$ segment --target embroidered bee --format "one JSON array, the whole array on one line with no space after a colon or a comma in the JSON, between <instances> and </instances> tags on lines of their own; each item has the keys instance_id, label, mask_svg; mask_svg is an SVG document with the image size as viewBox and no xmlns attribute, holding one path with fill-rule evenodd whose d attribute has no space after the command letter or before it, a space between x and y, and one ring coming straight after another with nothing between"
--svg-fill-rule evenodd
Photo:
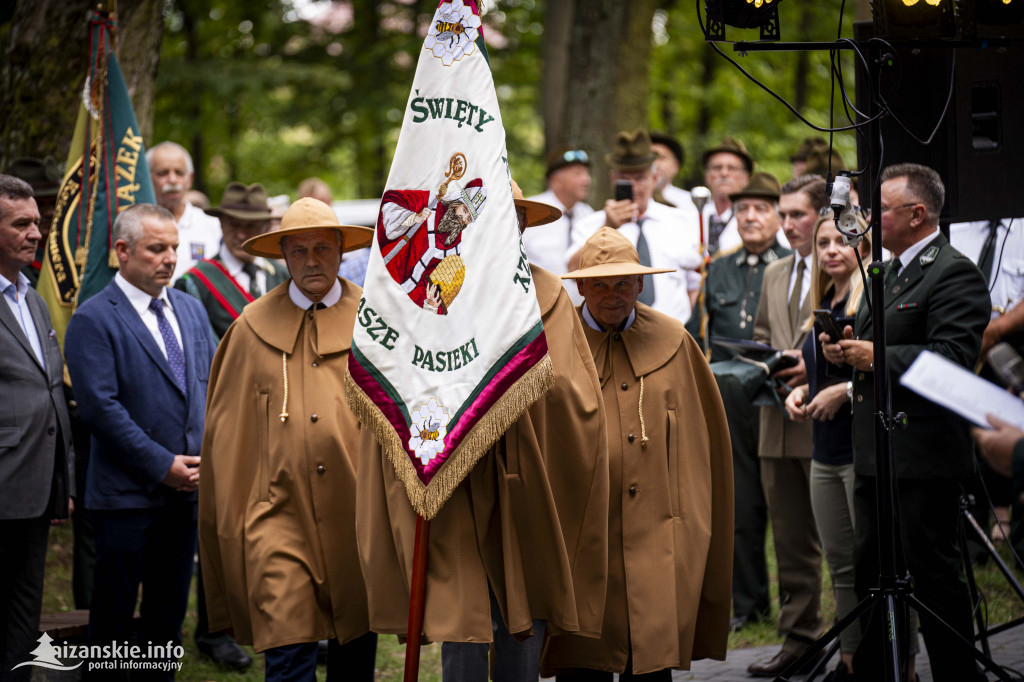
<instances>
[{"instance_id":1,"label":"embroidered bee","mask_svg":"<svg viewBox=\"0 0 1024 682\"><path fill-rule=\"evenodd\" d=\"M428 421L424 420L423 424L420 431L419 436L422 441L437 441L439 438L439 432L440 422L430 422L428 427Z\"/></svg>"},{"instance_id":2,"label":"embroidered bee","mask_svg":"<svg viewBox=\"0 0 1024 682\"><path fill-rule=\"evenodd\" d=\"M448 39L450 48L454 46L455 41L461 38L464 34L466 30L461 22L451 22L440 20L436 23L436 29L438 34L436 38L439 42Z\"/></svg>"}]
</instances>

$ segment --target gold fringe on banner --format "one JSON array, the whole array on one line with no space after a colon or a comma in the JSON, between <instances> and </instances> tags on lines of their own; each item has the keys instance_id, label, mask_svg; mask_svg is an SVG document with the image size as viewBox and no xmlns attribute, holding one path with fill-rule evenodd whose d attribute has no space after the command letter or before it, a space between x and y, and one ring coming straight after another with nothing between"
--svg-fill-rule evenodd
<instances>
[{"instance_id":1,"label":"gold fringe on banner","mask_svg":"<svg viewBox=\"0 0 1024 682\"><path fill-rule=\"evenodd\" d=\"M457 487L489 449L519 417L529 407L549 390L555 381L550 356L546 355L502 395L486 414L471 430L431 480L429 487L422 484L399 437L378 406L374 404L346 370L345 391L347 402L354 413L364 426L372 429L380 446L391 462L397 476L403 483L414 511L428 521L439 512Z\"/></svg>"}]
</instances>

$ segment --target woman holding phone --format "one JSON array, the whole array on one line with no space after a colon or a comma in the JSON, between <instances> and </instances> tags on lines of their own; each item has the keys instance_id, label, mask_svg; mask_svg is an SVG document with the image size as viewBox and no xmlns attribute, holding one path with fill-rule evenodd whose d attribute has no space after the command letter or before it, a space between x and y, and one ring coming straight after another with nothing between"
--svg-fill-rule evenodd
<instances>
[{"instance_id":1,"label":"woman holding phone","mask_svg":"<svg viewBox=\"0 0 1024 682\"><path fill-rule=\"evenodd\" d=\"M808 383L795 388L787 398L785 406L790 418L797 422L813 419L813 449L810 473L811 483L811 501L819 534L830 569L836 602L836 615L839 620L855 607L858 602L854 587L854 521L852 419L847 384L852 378L852 367L831 365L823 358L818 337L827 328L814 320L828 311L840 331L851 322L864 290L854 249L845 244L831 217L820 217L815 225L812 238L813 250L810 297L819 310L807 323L814 326L814 333L808 334L802 350L808 373ZM853 672L853 654L860 640L860 624L855 622L841 634L841 663L824 679L829 682L849 679ZM866 234L859 247L862 259L869 260L871 252L870 235ZM866 227L858 218L862 230Z\"/></svg>"}]
</instances>

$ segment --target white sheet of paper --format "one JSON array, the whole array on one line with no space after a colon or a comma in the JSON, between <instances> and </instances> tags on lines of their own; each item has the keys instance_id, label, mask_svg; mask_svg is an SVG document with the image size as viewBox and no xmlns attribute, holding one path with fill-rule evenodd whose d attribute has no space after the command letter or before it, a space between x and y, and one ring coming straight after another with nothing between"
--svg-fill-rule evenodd
<instances>
[{"instance_id":1,"label":"white sheet of paper","mask_svg":"<svg viewBox=\"0 0 1024 682\"><path fill-rule=\"evenodd\" d=\"M981 378L943 357L930 351L923 351L901 377L900 384L980 426L990 427L985 414L992 414L1024 430L1024 401L1000 386Z\"/></svg>"}]
</instances>

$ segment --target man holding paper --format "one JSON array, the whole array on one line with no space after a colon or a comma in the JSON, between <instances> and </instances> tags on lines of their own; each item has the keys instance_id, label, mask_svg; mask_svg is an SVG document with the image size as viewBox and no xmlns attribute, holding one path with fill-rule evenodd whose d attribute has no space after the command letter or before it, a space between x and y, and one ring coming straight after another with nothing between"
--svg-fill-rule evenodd
<instances>
[{"instance_id":1,"label":"man holding paper","mask_svg":"<svg viewBox=\"0 0 1024 682\"><path fill-rule=\"evenodd\" d=\"M972 436L976 439L982 456L993 470L1002 475L1012 477L1014 497L1016 504L1014 511L1024 508L1024 431L989 414L988 419L994 429L988 430L976 427L972 429ZM1019 524L1012 533L1010 539L1016 552L1020 554L1024 549L1024 524Z\"/></svg>"},{"instance_id":2,"label":"man holding paper","mask_svg":"<svg viewBox=\"0 0 1024 682\"><path fill-rule=\"evenodd\" d=\"M883 245L894 255L886 270L884 312L893 411L907 414L907 427L895 430L893 457L898 485L899 536L906 568L914 579L914 594L930 609L967 640L973 639L970 602L962 571L961 549L957 540L960 484L974 469L968 425L952 413L900 385L900 377L923 350L930 350L964 367L973 368L978 359L983 333L989 318L989 295L981 272L937 231L939 216L944 200L944 186L936 171L916 164L900 164L883 170L880 206ZM879 572L875 468L872 320L864 297L853 327L844 328L845 339L834 345L822 334L823 353L830 362L854 366L853 395L856 528L855 569L858 595L862 598L876 585ZM921 623L935 681L984 679L951 634L925 616ZM875 611L867 622L854 664L859 679L881 679L883 648L879 646L883 613ZM876 303L875 314L884 308Z\"/></svg>"}]
</instances>

